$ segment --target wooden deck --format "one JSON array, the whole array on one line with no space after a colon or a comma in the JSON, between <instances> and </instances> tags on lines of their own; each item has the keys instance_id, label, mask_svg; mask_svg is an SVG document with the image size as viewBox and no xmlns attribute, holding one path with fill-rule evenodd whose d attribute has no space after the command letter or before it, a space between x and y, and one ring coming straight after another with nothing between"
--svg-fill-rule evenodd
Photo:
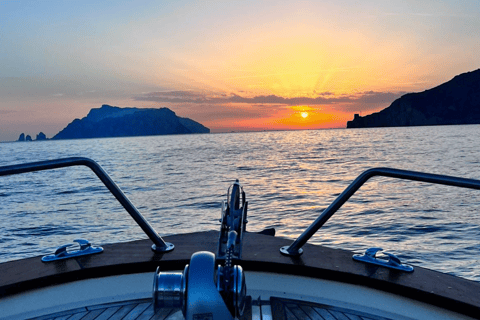
<instances>
[{"instance_id":1,"label":"wooden deck","mask_svg":"<svg viewBox=\"0 0 480 320\"><path fill-rule=\"evenodd\" d=\"M272 319L277 320L357 320L391 320L391 319L353 310L342 308L296 300L284 299L272 297L270 300L270 305L273 315Z\"/></svg>"},{"instance_id":2,"label":"wooden deck","mask_svg":"<svg viewBox=\"0 0 480 320\"><path fill-rule=\"evenodd\" d=\"M180 309L162 309L155 313L153 307L151 299L142 299L115 303L90 306L48 315L40 317L30 318L33 320L153 320L176 319L183 319Z\"/></svg>"},{"instance_id":3,"label":"wooden deck","mask_svg":"<svg viewBox=\"0 0 480 320\"><path fill-rule=\"evenodd\" d=\"M351 252L306 244L304 248L304 254L298 257L287 257L280 254L279 247L291 244L292 240L252 233L246 233L244 238L243 253L241 264L245 271L272 272L288 275L296 275L357 285L395 294L476 318L480 313L480 283L417 267L413 273L404 273L376 266L370 266L354 261ZM175 250L164 254L152 252L150 240L141 240L124 243L102 245L105 251L101 254L49 263L41 262L40 257L8 262L0 264L0 298L7 297L36 288L41 288L83 280L108 276L132 274L147 272L153 273L159 265L163 271L183 269L193 253L204 250L216 253L218 238L218 231L210 231L164 237L165 240L175 244ZM151 308L145 300L140 306L108 306L101 313L96 305L94 310L83 309L69 315L58 315L58 319L108 319L107 314L121 314L125 312L125 319L131 319L135 313L139 313L138 319L148 319ZM285 313L288 319L296 312L287 305ZM150 319L161 319L161 316L151 314ZM343 319L359 319L352 316ZM335 312L329 312L333 317Z\"/></svg>"},{"instance_id":4,"label":"wooden deck","mask_svg":"<svg viewBox=\"0 0 480 320\"><path fill-rule=\"evenodd\" d=\"M386 318L347 309L295 300L276 298L272 297L269 301L265 301L259 300L253 301L246 313L240 320L266 319L279 320L392 320ZM155 313L153 308L151 299L142 299L109 304L90 306L34 318L30 320L176 320L184 319L180 309L176 309L164 308L159 310Z\"/></svg>"}]
</instances>

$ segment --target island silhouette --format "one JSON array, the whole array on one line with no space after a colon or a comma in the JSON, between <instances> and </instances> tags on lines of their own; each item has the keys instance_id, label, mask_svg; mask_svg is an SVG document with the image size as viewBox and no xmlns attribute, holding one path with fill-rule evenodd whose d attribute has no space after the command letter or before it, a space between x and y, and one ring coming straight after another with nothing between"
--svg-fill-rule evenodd
<instances>
[{"instance_id":1,"label":"island silhouette","mask_svg":"<svg viewBox=\"0 0 480 320\"><path fill-rule=\"evenodd\" d=\"M140 136L177 134L210 133L210 129L197 122L187 118L178 117L173 111L167 108L123 108L107 105L102 105L101 108L95 108L91 109L86 117L74 120L51 139L75 139L94 138L117 137Z\"/></svg>"},{"instance_id":2,"label":"island silhouette","mask_svg":"<svg viewBox=\"0 0 480 320\"><path fill-rule=\"evenodd\" d=\"M388 107L379 112L364 116L357 115L356 113L353 120L347 122L347 128L384 127L413 126L440 125L475 124L480 124L480 69L462 74L456 76L451 80L431 89L418 93L409 93L404 95L396 100Z\"/></svg>"}]
</instances>

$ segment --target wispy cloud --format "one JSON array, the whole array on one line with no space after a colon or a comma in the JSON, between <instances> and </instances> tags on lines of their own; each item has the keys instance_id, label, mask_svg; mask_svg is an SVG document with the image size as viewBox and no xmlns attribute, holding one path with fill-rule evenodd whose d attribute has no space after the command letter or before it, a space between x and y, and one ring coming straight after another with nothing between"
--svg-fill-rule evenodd
<instances>
[{"instance_id":1,"label":"wispy cloud","mask_svg":"<svg viewBox=\"0 0 480 320\"><path fill-rule=\"evenodd\" d=\"M380 15L389 16L408 16L430 18L458 18L462 19L467 18L476 18L476 16L472 14L460 14L456 13L440 12L382 12L378 14Z\"/></svg>"},{"instance_id":2,"label":"wispy cloud","mask_svg":"<svg viewBox=\"0 0 480 320\"><path fill-rule=\"evenodd\" d=\"M5 114L14 113L18 111L12 110L1 110L0 108L0 114Z\"/></svg>"},{"instance_id":3,"label":"wispy cloud","mask_svg":"<svg viewBox=\"0 0 480 320\"><path fill-rule=\"evenodd\" d=\"M133 97L134 101L149 101L161 103L186 104L194 104L225 105L229 104L262 105L266 106L270 105L283 106L312 105L316 106L321 105L329 105L340 111L365 110L370 110L378 106L378 104L387 104L392 102L406 92L384 92L370 91L362 92L350 95L339 95L329 92L316 93L316 97L297 97L289 98L276 95L261 95L250 97L246 97L235 94L215 93L208 93L189 91L171 91L167 92L151 92Z\"/></svg>"}]
</instances>

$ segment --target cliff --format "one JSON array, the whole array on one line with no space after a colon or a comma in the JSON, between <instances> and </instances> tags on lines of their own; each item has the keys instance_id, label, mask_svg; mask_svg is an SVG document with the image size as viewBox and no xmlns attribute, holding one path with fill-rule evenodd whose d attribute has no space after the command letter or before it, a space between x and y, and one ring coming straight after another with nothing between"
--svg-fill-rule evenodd
<instances>
[{"instance_id":1,"label":"cliff","mask_svg":"<svg viewBox=\"0 0 480 320\"><path fill-rule=\"evenodd\" d=\"M418 93L410 93L403 96L396 100L388 107L380 112L362 117L356 114L353 120L347 122L347 128L380 127L409 126L440 125L469 124L480 124L480 68L478 70L458 75L451 80L434 88Z\"/></svg>"},{"instance_id":2,"label":"cliff","mask_svg":"<svg viewBox=\"0 0 480 320\"><path fill-rule=\"evenodd\" d=\"M91 138L114 137L140 136L155 135L180 134L203 133L208 133L211 131L199 123L187 118L179 118L174 112L167 108L152 109L126 108L122 108L105 105L101 105L103 107L91 109L87 116L81 119L75 119L65 128L55 135L52 139L72 139Z\"/></svg>"}]
</instances>

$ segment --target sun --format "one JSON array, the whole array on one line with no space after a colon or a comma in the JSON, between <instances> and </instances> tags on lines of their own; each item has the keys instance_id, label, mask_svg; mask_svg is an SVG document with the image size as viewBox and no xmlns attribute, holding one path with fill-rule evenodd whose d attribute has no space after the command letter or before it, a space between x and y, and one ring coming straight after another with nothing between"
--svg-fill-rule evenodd
<instances>
[{"instance_id":1,"label":"sun","mask_svg":"<svg viewBox=\"0 0 480 320\"><path fill-rule=\"evenodd\" d=\"M303 118L307 118L309 114L307 113L309 112L301 112L301 117Z\"/></svg>"}]
</instances>

